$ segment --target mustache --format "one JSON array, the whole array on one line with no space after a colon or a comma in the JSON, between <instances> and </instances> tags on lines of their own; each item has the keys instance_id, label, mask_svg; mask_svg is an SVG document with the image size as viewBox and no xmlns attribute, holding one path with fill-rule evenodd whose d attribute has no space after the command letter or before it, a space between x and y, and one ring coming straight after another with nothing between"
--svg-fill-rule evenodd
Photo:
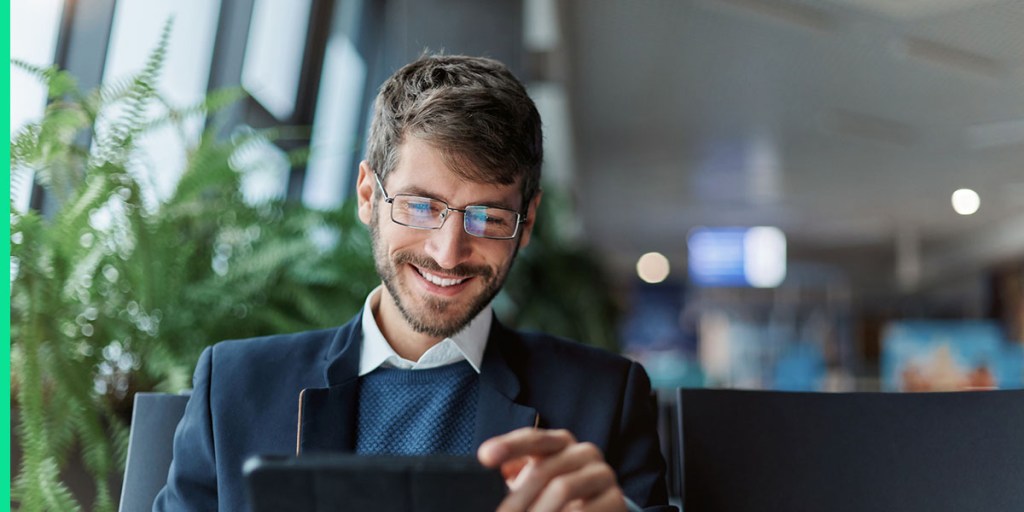
<instances>
[{"instance_id":1,"label":"mustache","mask_svg":"<svg viewBox=\"0 0 1024 512\"><path fill-rule=\"evenodd\" d=\"M493 276L493 272L491 268L484 266L479 266L466 264L462 264L450 269L444 269L429 257L407 252L400 252L393 255L393 260L396 265L401 264L410 264L426 270L434 272L443 275L448 275L462 277L469 277L478 276L488 280Z\"/></svg>"}]
</instances>

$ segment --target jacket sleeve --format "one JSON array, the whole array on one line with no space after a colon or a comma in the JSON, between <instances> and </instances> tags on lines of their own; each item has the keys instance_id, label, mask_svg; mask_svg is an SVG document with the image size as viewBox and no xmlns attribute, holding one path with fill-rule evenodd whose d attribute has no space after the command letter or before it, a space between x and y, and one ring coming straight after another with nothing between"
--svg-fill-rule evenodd
<instances>
[{"instance_id":1,"label":"jacket sleeve","mask_svg":"<svg viewBox=\"0 0 1024 512\"><path fill-rule=\"evenodd\" d=\"M666 465L661 453L657 427L657 407L648 376L642 367L635 362L630 365L623 394L623 401L617 436L620 441L611 453L606 454L612 466L616 468L618 482L625 495L633 502L649 512L677 510L667 505L668 501L665 477Z\"/></svg>"},{"instance_id":2,"label":"jacket sleeve","mask_svg":"<svg viewBox=\"0 0 1024 512\"><path fill-rule=\"evenodd\" d=\"M156 497L153 508L154 512L216 510L218 506L217 485L217 476L210 404L210 383L212 370L213 348L206 348L200 357L193 378L193 391L175 432L173 444L173 459L169 469L167 484Z\"/></svg>"}]
</instances>

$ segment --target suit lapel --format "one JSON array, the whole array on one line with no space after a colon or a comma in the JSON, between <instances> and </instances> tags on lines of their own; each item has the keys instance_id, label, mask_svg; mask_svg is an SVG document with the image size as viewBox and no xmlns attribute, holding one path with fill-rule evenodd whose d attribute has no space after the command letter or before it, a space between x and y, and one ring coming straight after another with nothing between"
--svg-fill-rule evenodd
<instances>
[{"instance_id":1,"label":"suit lapel","mask_svg":"<svg viewBox=\"0 0 1024 512\"><path fill-rule=\"evenodd\" d=\"M345 384L327 388L310 388L302 390L299 396L299 409L297 454L331 451L336 452L352 452L355 442L354 421L358 392L357 380L353 380Z\"/></svg>"},{"instance_id":2,"label":"suit lapel","mask_svg":"<svg viewBox=\"0 0 1024 512\"><path fill-rule=\"evenodd\" d=\"M327 451L353 452L355 441L355 421L358 397L358 367L361 350L361 326L362 312L347 324L339 329L325 357L324 379L328 386L321 388L308 388L301 391L299 397L297 444L297 454Z\"/></svg>"},{"instance_id":3,"label":"suit lapel","mask_svg":"<svg viewBox=\"0 0 1024 512\"><path fill-rule=\"evenodd\" d=\"M487 439L522 427L536 426L539 418L535 409L515 402L520 392L520 380L510 366L509 352L516 340L513 333L502 326L495 317L481 367L479 397L473 447L474 452Z\"/></svg>"}]
</instances>

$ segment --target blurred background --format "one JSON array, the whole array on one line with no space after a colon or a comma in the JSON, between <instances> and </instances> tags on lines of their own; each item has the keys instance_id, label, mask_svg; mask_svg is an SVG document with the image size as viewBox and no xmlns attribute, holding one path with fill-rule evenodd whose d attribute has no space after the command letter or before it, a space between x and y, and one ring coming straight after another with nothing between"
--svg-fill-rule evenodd
<instances>
[{"instance_id":1,"label":"blurred background","mask_svg":"<svg viewBox=\"0 0 1024 512\"><path fill-rule=\"evenodd\" d=\"M12 379L16 411L40 419L19 429L48 431L27 467L47 476L47 441L66 451L104 437L115 439L107 452L84 457L92 474L115 474L134 391L184 389L200 348L221 339L344 323L375 282L364 229L352 219L349 204L375 90L394 70L426 51L490 56L505 62L527 84L545 123L544 209L537 242L522 255L495 309L510 325L559 333L624 353L644 363L655 385L834 391L920 391L1024 387L1024 2L1018 0L495 0L12 0L11 10L11 114L12 160ZM70 403L103 409L88 430L46 428L48 413ZM98 490L85 502L117 501Z\"/></svg>"}]
</instances>

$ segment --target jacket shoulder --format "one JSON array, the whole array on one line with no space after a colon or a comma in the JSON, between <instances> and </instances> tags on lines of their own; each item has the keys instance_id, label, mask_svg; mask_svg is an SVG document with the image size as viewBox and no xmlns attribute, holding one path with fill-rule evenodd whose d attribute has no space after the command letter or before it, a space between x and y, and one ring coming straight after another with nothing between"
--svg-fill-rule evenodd
<instances>
[{"instance_id":1,"label":"jacket shoulder","mask_svg":"<svg viewBox=\"0 0 1024 512\"><path fill-rule=\"evenodd\" d=\"M244 357L279 356L289 353L325 350L331 341L342 327L334 327L332 328L286 334L271 335L258 337L226 340L217 343L212 347L217 357Z\"/></svg>"},{"instance_id":2,"label":"jacket shoulder","mask_svg":"<svg viewBox=\"0 0 1024 512\"><path fill-rule=\"evenodd\" d=\"M247 381L254 378L263 380L268 376L282 377L289 373L304 373L320 368L325 364L332 342L347 326L288 334L275 335L252 338L228 340L220 342L210 348L210 359L212 376L219 381L239 379L235 382Z\"/></svg>"},{"instance_id":3,"label":"jacket shoulder","mask_svg":"<svg viewBox=\"0 0 1024 512\"><path fill-rule=\"evenodd\" d=\"M620 355L570 339L541 333L524 332L514 331L514 337L520 341L522 354L535 363L546 361L551 364L570 367L578 367L587 371L626 371L634 362ZM517 352L513 346L512 352Z\"/></svg>"}]
</instances>

